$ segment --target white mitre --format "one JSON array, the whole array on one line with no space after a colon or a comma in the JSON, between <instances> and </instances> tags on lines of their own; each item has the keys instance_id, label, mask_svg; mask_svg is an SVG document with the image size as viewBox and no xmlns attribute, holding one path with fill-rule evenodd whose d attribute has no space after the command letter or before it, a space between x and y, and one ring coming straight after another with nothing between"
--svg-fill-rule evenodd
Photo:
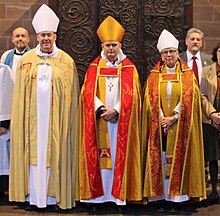
<instances>
[{"instance_id":1,"label":"white mitre","mask_svg":"<svg viewBox=\"0 0 220 216\"><path fill-rule=\"evenodd\" d=\"M57 30L59 23L59 19L52 9L45 4L43 4L37 11L34 16L32 23L33 27L34 27L35 31L37 34L41 32L57 32Z\"/></svg>"},{"instance_id":2,"label":"white mitre","mask_svg":"<svg viewBox=\"0 0 220 216\"><path fill-rule=\"evenodd\" d=\"M158 51L159 49L160 54L162 50L168 48L174 48L178 49L179 42L170 32L165 29L164 29L160 35L158 40L157 47Z\"/></svg>"}]
</instances>

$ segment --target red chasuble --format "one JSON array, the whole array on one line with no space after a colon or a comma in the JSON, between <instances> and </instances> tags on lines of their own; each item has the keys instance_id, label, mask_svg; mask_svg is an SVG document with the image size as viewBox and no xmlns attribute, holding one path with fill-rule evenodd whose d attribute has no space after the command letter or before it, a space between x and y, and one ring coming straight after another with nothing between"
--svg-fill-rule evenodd
<instances>
[{"instance_id":1,"label":"red chasuble","mask_svg":"<svg viewBox=\"0 0 220 216\"><path fill-rule=\"evenodd\" d=\"M140 106L140 96L137 96L137 85L135 75L136 71L135 67L127 58L122 61L122 68L120 76L120 87L121 91L120 100L120 113L118 121L118 128L117 145L114 172L114 177L112 191L112 195L117 198L123 200L127 198L135 200L141 200L141 194L140 155L134 153L133 159L130 160L132 152L129 151L134 148L134 144L137 149L136 151L140 153L140 149L139 134L137 135L134 131L133 136L137 138L131 143L132 128L131 120L135 115L139 120ZM83 114L81 129L80 157L81 161L80 176L80 195L81 199L89 199L98 197L103 195L102 181L99 162L99 152L97 142L97 129L94 103L94 99L96 95L97 77L97 66L100 58L98 56L90 66L87 72L83 88L82 87L81 98L82 105L80 109ZM100 68L100 75L107 75L117 73L117 70L109 68ZM130 179L130 174L134 176L134 180ZM131 167L127 165L131 162L133 163ZM136 130L139 133L138 129L139 125L137 125ZM133 190L131 185L135 185Z\"/></svg>"}]
</instances>

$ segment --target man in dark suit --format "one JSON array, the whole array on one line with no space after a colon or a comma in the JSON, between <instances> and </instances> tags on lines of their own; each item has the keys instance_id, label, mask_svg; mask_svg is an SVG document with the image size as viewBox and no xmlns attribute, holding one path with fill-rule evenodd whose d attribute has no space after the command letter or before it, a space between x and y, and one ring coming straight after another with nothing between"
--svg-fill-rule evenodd
<instances>
[{"instance_id":1,"label":"man in dark suit","mask_svg":"<svg viewBox=\"0 0 220 216\"><path fill-rule=\"evenodd\" d=\"M212 58L212 56L200 51L203 44L203 40L204 34L201 30L194 28L190 28L192 29L189 29L186 36L185 43L187 47L187 50L179 55L179 57L183 59L192 70L193 68L196 77L199 85L201 81L202 71L204 67L212 64L213 63ZM208 162L205 162L205 170L206 180L206 184L207 188L209 186L208 181ZM193 58L195 58L196 64L197 72L195 72L193 64Z\"/></svg>"},{"instance_id":2,"label":"man in dark suit","mask_svg":"<svg viewBox=\"0 0 220 216\"><path fill-rule=\"evenodd\" d=\"M198 72L198 78L199 84L201 81L202 68L213 63L211 59L211 55L209 55L205 53L200 51L203 44L203 40L204 34L201 30L194 28L190 28L192 29L189 29L186 36L185 43L187 47L187 50L179 55L187 64L192 70L193 68L193 58L195 55L195 60L197 64Z\"/></svg>"}]
</instances>

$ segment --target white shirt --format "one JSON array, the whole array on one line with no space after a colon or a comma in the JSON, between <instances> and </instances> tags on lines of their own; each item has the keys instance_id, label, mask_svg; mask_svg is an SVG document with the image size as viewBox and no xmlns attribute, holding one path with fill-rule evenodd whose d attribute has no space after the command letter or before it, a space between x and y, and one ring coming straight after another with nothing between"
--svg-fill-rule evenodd
<instances>
[{"instance_id":1,"label":"white shirt","mask_svg":"<svg viewBox=\"0 0 220 216\"><path fill-rule=\"evenodd\" d=\"M198 69L199 83L201 82L202 68L202 62L200 52L199 50L195 56L196 56L196 61ZM193 63L193 58L192 60L193 55L187 50L186 52L187 56L187 63L188 67L192 69Z\"/></svg>"}]
</instances>

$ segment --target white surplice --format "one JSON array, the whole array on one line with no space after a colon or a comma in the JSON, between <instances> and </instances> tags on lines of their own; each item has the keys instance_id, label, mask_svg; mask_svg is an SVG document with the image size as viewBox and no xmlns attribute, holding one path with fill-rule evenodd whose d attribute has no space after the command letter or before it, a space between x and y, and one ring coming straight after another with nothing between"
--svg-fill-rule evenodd
<instances>
[{"instance_id":1,"label":"white surplice","mask_svg":"<svg viewBox=\"0 0 220 216\"><path fill-rule=\"evenodd\" d=\"M52 66L45 63L38 66L37 83L37 165L30 165L30 193L26 200L30 202L31 205L35 205L39 208L44 208L48 205L53 205L57 203L55 197L51 197L47 196L49 175L50 175L50 168L46 168L47 153L48 143L48 139L50 112L51 87L52 73ZM37 55L44 56L45 60L48 56L57 55L58 50L55 46L52 53L48 55L40 52L40 48L38 44L37 49Z\"/></svg>"},{"instance_id":2,"label":"white surplice","mask_svg":"<svg viewBox=\"0 0 220 216\"><path fill-rule=\"evenodd\" d=\"M0 121L10 120L11 114L11 106L13 91L14 84L12 78L12 72L9 66L0 63ZM0 175L9 175L10 159L10 134L9 129L5 135L0 136Z\"/></svg>"},{"instance_id":3,"label":"white surplice","mask_svg":"<svg viewBox=\"0 0 220 216\"><path fill-rule=\"evenodd\" d=\"M7 133L1 136L0 137L0 175L9 175L10 161L10 133L8 129Z\"/></svg>"}]
</instances>

